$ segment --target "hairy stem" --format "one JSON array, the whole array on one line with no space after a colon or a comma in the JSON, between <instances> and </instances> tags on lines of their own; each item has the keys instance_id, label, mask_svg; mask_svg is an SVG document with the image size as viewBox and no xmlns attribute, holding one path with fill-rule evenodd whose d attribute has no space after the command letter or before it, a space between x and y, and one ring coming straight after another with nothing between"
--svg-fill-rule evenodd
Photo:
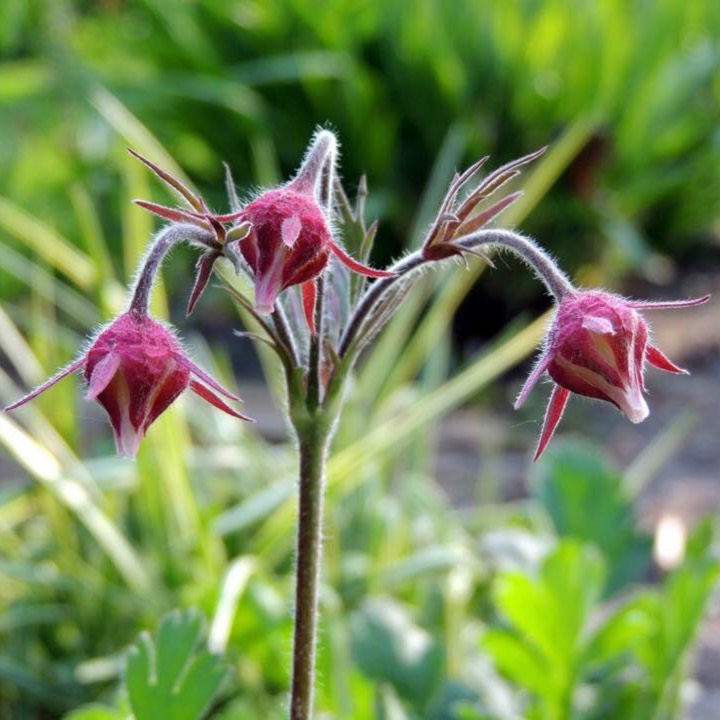
<instances>
[{"instance_id":1,"label":"hairy stem","mask_svg":"<svg viewBox=\"0 0 720 720\"><path fill-rule=\"evenodd\" d=\"M160 267L167 253L175 246L183 241L197 244L208 247L212 246L214 242L214 236L208 231L199 226L189 223L178 223L167 227L157 235L141 263L140 269L132 289L128 309L145 316L148 312L150 294Z\"/></svg>"},{"instance_id":2,"label":"hairy stem","mask_svg":"<svg viewBox=\"0 0 720 720\"><path fill-rule=\"evenodd\" d=\"M324 480L327 448L330 434L329 425L317 418L298 427L299 451L299 504L296 559L296 584L292 682L290 710L290 720L312 720L315 671L315 657L318 611L318 592L322 551L322 519Z\"/></svg>"},{"instance_id":3,"label":"hairy stem","mask_svg":"<svg viewBox=\"0 0 720 720\"><path fill-rule=\"evenodd\" d=\"M428 262L419 251L406 256L388 269L397 274L393 276L379 279L373 282L358 303L341 337L339 348L339 354L341 358L346 354L362 324L365 319L375 306L385 292L399 279Z\"/></svg>"},{"instance_id":4,"label":"hairy stem","mask_svg":"<svg viewBox=\"0 0 720 720\"><path fill-rule=\"evenodd\" d=\"M494 246L510 250L532 268L551 294L559 301L566 295L574 291L574 287L568 278L549 254L532 239L514 231L498 229L484 229L475 233L452 241L452 245L460 250L475 251L484 246ZM392 285L428 263L443 262L429 259L423 256L422 251L417 251L407 256L388 269L396 275L375 281L360 299L342 335L339 348L339 356L344 357L351 347L366 318L373 312L381 298Z\"/></svg>"},{"instance_id":5,"label":"hairy stem","mask_svg":"<svg viewBox=\"0 0 720 720\"><path fill-rule=\"evenodd\" d=\"M292 365L297 368L299 362L299 356L297 347L292 334L290 330L286 315L281 303L277 302L274 309L272 316L275 329L279 337L289 353Z\"/></svg>"},{"instance_id":6,"label":"hairy stem","mask_svg":"<svg viewBox=\"0 0 720 720\"><path fill-rule=\"evenodd\" d=\"M484 229L452 242L459 247L474 250L486 245L501 247L509 250L523 260L532 268L551 294L559 301L563 297L574 290L572 283L550 255L532 239L514 231L501 229Z\"/></svg>"}]
</instances>

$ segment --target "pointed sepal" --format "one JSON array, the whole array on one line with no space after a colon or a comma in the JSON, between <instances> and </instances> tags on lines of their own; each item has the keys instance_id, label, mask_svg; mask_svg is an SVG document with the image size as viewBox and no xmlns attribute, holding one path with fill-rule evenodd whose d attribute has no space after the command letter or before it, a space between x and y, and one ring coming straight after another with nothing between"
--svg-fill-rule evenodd
<instances>
[{"instance_id":1,"label":"pointed sepal","mask_svg":"<svg viewBox=\"0 0 720 720\"><path fill-rule=\"evenodd\" d=\"M252 418L243 415L231 407L226 403L208 387L196 380L191 380L190 385L190 389L203 399L215 407L232 416L250 422L255 422Z\"/></svg>"},{"instance_id":2,"label":"pointed sepal","mask_svg":"<svg viewBox=\"0 0 720 720\"><path fill-rule=\"evenodd\" d=\"M330 249L342 263L355 272L365 276L377 278L390 277L394 277L396 273L389 271L375 269L360 262L351 257L346 251L333 241L329 241L329 245Z\"/></svg>"},{"instance_id":3,"label":"pointed sepal","mask_svg":"<svg viewBox=\"0 0 720 720\"><path fill-rule=\"evenodd\" d=\"M648 345L646 358L648 363L659 369L668 372L678 374L689 375L688 371L676 365L661 351L656 347L652 345Z\"/></svg>"},{"instance_id":4,"label":"pointed sepal","mask_svg":"<svg viewBox=\"0 0 720 720\"><path fill-rule=\"evenodd\" d=\"M311 280L301 284L302 292L303 308L306 321L310 334L314 336L316 332L315 319L315 314L317 298L317 280Z\"/></svg>"},{"instance_id":5,"label":"pointed sepal","mask_svg":"<svg viewBox=\"0 0 720 720\"><path fill-rule=\"evenodd\" d=\"M85 355L66 366L46 381L18 400L5 407L4 411L11 411L27 403L54 385L65 377L82 368L87 360Z\"/></svg>"},{"instance_id":6,"label":"pointed sepal","mask_svg":"<svg viewBox=\"0 0 720 720\"><path fill-rule=\"evenodd\" d=\"M536 461L542 454L551 440L558 425L563 415L571 391L555 384L546 411L540 436L533 460Z\"/></svg>"}]
</instances>

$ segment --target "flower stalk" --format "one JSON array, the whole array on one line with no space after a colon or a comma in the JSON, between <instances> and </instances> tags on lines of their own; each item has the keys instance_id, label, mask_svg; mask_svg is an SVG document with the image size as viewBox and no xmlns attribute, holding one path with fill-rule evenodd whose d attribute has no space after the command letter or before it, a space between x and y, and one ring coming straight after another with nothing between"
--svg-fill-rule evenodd
<instances>
[{"instance_id":1,"label":"flower stalk","mask_svg":"<svg viewBox=\"0 0 720 720\"><path fill-rule=\"evenodd\" d=\"M318 600L322 553L322 529L326 458L331 435L331 427L324 412L320 411L307 416L307 422L296 424L299 452L298 517L296 551L296 575L295 608L290 715L291 720L308 720L312 718L318 614Z\"/></svg>"}]
</instances>

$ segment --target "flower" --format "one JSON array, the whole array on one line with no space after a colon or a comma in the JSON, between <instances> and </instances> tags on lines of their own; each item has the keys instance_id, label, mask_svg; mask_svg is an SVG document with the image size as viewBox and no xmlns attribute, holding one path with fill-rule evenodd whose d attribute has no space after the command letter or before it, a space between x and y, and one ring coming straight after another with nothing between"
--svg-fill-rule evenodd
<instances>
[{"instance_id":1,"label":"flower","mask_svg":"<svg viewBox=\"0 0 720 720\"><path fill-rule=\"evenodd\" d=\"M224 257L231 261L238 272L242 269L241 254L254 275L256 311L261 314L271 314L280 292L293 285L301 285L305 317L311 333L315 333L314 317L317 292L316 280L327 266L332 253L351 270L369 277L390 277L395 273L375 269L355 260L334 240L326 214L317 199L324 181L332 188L336 139L330 131L322 130L317 133L302 165L295 178L283 186L265 191L242 209L233 189L231 196L234 211L228 214L211 214L204 199L191 191L177 178L133 150L130 153L146 165L189 204L192 209L165 207L152 202L136 200L137 205L173 223L191 223L206 231L207 235L201 243L204 251L197 264L195 281L188 304L188 316L206 287L217 259ZM232 188L232 180L228 174L228 185ZM226 230L224 226L231 223L231 230Z\"/></svg>"},{"instance_id":2,"label":"flower","mask_svg":"<svg viewBox=\"0 0 720 720\"><path fill-rule=\"evenodd\" d=\"M649 331L647 323L638 310L680 308L706 303L710 296L684 301L662 302L655 303L629 300L606 291L570 291L560 299L546 342L544 351L524 385L515 403L516 410L522 405L537 382L546 371L555 383L546 412L534 460L538 458L546 448L561 418L571 392L612 403L634 423L643 421L649 413L644 396L644 367L646 362L664 371L682 374L689 373L674 364L657 348L649 342Z\"/></svg>"},{"instance_id":3,"label":"flower","mask_svg":"<svg viewBox=\"0 0 720 720\"><path fill-rule=\"evenodd\" d=\"M86 399L95 400L105 409L112 425L118 454L134 457L148 428L160 414L166 410L182 392L189 388L212 405L237 418L250 420L229 406L216 392L234 401L240 400L192 362L186 355L173 331L146 315L132 310L120 315L100 333L83 356L64 368L47 381L4 410L12 410L28 402L69 374L82 369L88 388Z\"/></svg>"},{"instance_id":4,"label":"flower","mask_svg":"<svg viewBox=\"0 0 720 720\"><path fill-rule=\"evenodd\" d=\"M312 188L302 177L284 187L268 190L246 206L238 217L250 226L250 231L239 244L245 260L253 271L255 284L255 309L263 315L273 312L275 301L281 292L292 285L301 285L305 316L309 328L314 334L314 313L317 289L316 280L328 264L331 252L352 271L371 277L389 277L394 273L371 268L353 259L334 240L324 212L315 199Z\"/></svg>"}]
</instances>

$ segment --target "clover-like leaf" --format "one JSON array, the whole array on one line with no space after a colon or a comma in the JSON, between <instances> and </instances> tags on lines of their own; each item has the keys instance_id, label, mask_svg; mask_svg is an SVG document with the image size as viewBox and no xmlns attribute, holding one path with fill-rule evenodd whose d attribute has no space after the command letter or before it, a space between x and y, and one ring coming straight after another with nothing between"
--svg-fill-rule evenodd
<instances>
[{"instance_id":1,"label":"clover-like leaf","mask_svg":"<svg viewBox=\"0 0 720 720\"><path fill-rule=\"evenodd\" d=\"M226 674L226 668L221 658L212 654L200 646L203 624L201 616L194 610L172 612L164 617L154 637L146 632L142 633L128 655L126 674L126 683L132 709L136 720L197 720L202 717L218 690Z\"/></svg>"}]
</instances>

